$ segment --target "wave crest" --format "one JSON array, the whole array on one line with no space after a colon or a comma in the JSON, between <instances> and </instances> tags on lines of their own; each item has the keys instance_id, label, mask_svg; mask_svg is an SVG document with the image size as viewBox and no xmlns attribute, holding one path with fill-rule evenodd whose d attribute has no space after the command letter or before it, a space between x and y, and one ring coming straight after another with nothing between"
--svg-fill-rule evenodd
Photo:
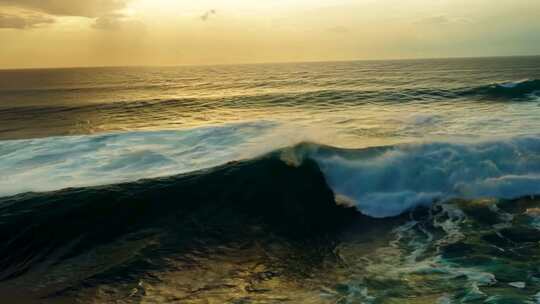
<instances>
[{"instance_id":1,"label":"wave crest","mask_svg":"<svg viewBox=\"0 0 540 304\"><path fill-rule=\"evenodd\" d=\"M514 99L536 97L540 90L540 79L525 79L525 80L505 82L497 83L489 85L476 88L471 90L465 93L472 94L477 94L484 95L489 97L504 98L509 98Z\"/></svg>"},{"instance_id":2,"label":"wave crest","mask_svg":"<svg viewBox=\"0 0 540 304\"><path fill-rule=\"evenodd\" d=\"M0 197L31 191L51 191L71 187L86 187L136 181L143 178L153 178L183 174L214 167L233 161L252 158L270 152L269 157L278 158L290 165L300 166L306 158L315 161L324 175L327 184L333 191L336 203L354 206L365 215L378 218L395 216L417 207L456 198L471 199L488 197L493 198L510 199L530 195L540 194L540 136L519 137L475 143L438 142L357 149L345 149L310 143L288 146L286 137L280 139L286 148L275 150L280 147L272 131L277 127L273 124L260 122L226 126L221 128L206 128L187 131L137 132L90 136L55 138L4 142L1 148L0 169L11 173L0 180ZM266 138L272 145L255 149L252 144L256 137L259 144ZM267 189L251 189L262 193Z\"/></svg>"}]
</instances>

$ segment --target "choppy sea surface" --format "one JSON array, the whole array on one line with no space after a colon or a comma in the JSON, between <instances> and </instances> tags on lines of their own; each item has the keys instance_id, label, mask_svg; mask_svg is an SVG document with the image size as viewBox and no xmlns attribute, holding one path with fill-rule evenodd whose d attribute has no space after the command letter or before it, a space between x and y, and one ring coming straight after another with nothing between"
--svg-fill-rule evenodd
<instances>
[{"instance_id":1,"label":"choppy sea surface","mask_svg":"<svg viewBox=\"0 0 540 304\"><path fill-rule=\"evenodd\" d=\"M0 297L11 303L442 303L540 303L540 179L540 57L489 58L272 64L225 66L0 70Z\"/></svg>"}]
</instances>

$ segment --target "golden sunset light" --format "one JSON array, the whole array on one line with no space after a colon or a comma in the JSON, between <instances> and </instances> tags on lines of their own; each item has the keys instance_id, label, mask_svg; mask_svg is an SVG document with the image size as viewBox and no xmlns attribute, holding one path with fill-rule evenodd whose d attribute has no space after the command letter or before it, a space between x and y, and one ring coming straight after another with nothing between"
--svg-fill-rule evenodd
<instances>
[{"instance_id":1,"label":"golden sunset light","mask_svg":"<svg viewBox=\"0 0 540 304\"><path fill-rule=\"evenodd\" d=\"M0 304L540 304L540 0L0 0Z\"/></svg>"},{"instance_id":2,"label":"golden sunset light","mask_svg":"<svg viewBox=\"0 0 540 304\"><path fill-rule=\"evenodd\" d=\"M275 0L271 1L213 0L190 1L174 0L29 1L2 0L0 4L0 38L3 44L0 54L0 67L92 66L97 65L161 65L306 61L366 59L518 55L536 54L539 50L534 38L540 27L536 21L540 18L540 3L523 0L503 0L494 5L492 1L437 0L433 1L424 0L402 1L393 0L373 1L368 0L310 1ZM483 45L490 45L487 55Z\"/></svg>"}]
</instances>

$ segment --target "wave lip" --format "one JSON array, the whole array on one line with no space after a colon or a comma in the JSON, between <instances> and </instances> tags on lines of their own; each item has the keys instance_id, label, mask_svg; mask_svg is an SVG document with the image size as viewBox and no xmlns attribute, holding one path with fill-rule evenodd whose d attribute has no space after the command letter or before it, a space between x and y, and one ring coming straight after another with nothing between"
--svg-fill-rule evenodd
<instances>
[{"instance_id":1,"label":"wave lip","mask_svg":"<svg viewBox=\"0 0 540 304\"><path fill-rule=\"evenodd\" d=\"M339 201L354 205L362 213L369 216L379 218L396 216L419 206L426 206L438 201L445 201L453 199L476 199L483 198L512 199L530 195L540 194L540 137L530 136L487 142L470 144L445 142L395 146L360 150L342 150L333 148L311 147L306 154L317 162Z\"/></svg>"}]
</instances>

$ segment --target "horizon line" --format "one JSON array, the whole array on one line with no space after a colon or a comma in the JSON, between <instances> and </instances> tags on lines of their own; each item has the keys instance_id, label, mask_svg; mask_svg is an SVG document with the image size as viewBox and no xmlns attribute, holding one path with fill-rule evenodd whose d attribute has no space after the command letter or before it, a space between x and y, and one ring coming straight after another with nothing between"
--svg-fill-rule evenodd
<instances>
[{"instance_id":1,"label":"horizon line","mask_svg":"<svg viewBox=\"0 0 540 304\"><path fill-rule=\"evenodd\" d=\"M109 65L83 66L55 66L33 67L7 68L0 67L0 71L11 71L34 70L46 70L79 69L121 68L141 68L192 67L228 66L257 65L302 64L325 63L359 62L395 61L436 60L469 59L511 58L528 57L540 57L540 54L533 54L529 55L501 55L479 56L462 56L440 57L422 57L374 59L346 59L324 60L312 60L290 61L271 61L228 63L189 64L159 64L155 65L151 64L139 65Z\"/></svg>"}]
</instances>

